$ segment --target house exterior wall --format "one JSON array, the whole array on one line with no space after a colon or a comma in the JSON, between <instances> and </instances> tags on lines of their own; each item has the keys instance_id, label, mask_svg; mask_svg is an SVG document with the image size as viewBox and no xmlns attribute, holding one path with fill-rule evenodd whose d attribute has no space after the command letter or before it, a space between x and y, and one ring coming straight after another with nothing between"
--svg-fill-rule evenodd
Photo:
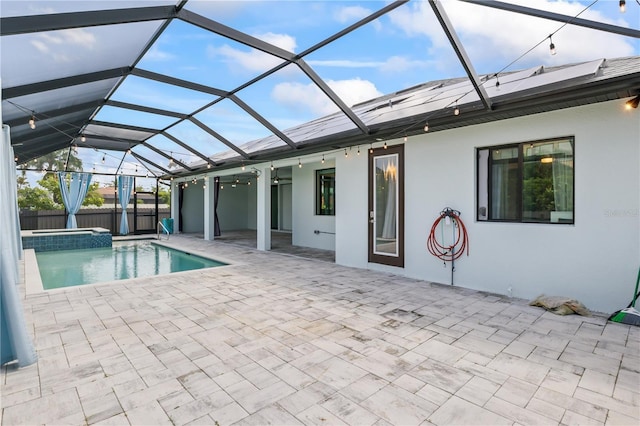
<instances>
[{"instance_id":1,"label":"house exterior wall","mask_svg":"<svg viewBox=\"0 0 640 426\"><path fill-rule=\"evenodd\" d=\"M248 228L248 218L250 215L255 216L255 209L251 211L247 205L247 201L250 186L244 185L238 185L234 188L229 184L225 184L223 189L219 191L218 215L221 231L242 230Z\"/></svg>"},{"instance_id":2,"label":"house exterior wall","mask_svg":"<svg viewBox=\"0 0 640 426\"><path fill-rule=\"evenodd\" d=\"M335 232L336 216L323 216L315 214L315 176L317 170L335 167L335 161L326 157L324 165L320 161L306 162L302 168L292 167L292 184L293 226L292 239L293 245L329 250L335 250ZM336 210L340 210L340 206L336 200ZM321 232L315 235L315 229Z\"/></svg>"},{"instance_id":3,"label":"house exterior wall","mask_svg":"<svg viewBox=\"0 0 640 426\"><path fill-rule=\"evenodd\" d=\"M189 233L200 233L204 232L204 192L201 181L197 184L190 184L183 192L182 217L182 232Z\"/></svg>"},{"instance_id":4,"label":"house exterior wall","mask_svg":"<svg viewBox=\"0 0 640 426\"><path fill-rule=\"evenodd\" d=\"M430 255L425 246L429 230L442 209L449 207L459 210L469 233L470 254L456 261L454 284L459 286L529 299L542 294L571 297L580 301L593 310L608 313L627 306L632 297L640 259L640 118L638 110L625 111L620 100L411 137L405 144L405 268L397 268L367 263L367 156L336 156L336 262L343 265L393 272L434 282L449 284L451 280L451 266ZM476 148L487 146L540 140L565 136L575 136L575 221L574 225L476 222L475 218L476 202Z\"/></svg>"}]
</instances>

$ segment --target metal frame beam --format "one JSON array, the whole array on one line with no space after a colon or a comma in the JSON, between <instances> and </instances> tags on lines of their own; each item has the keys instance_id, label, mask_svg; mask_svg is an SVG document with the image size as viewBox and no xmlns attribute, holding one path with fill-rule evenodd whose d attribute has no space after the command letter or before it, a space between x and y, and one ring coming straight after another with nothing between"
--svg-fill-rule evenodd
<instances>
[{"instance_id":1,"label":"metal frame beam","mask_svg":"<svg viewBox=\"0 0 640 426\"><path fill-rule=\"evenodd\" d=\"M289 51L285 50L232 28L185 9L181 9L177 14L177 18L189 23L227 38L269 54L290 62L295 59L295 55Z\"/></svg>"},{"instance_id":2,"label":"metal frame beam","mask_svg":"<svg viewBox=\"0 0 640 426\"><path fill-rule=\"evenodd\" d=\"M83 103L46 111L36 111L36 120L45 120L54 119L57 117L87 110L93 110L102 105L104 99L100 98L100 99ZM28 120L29 114L25 114L24 116L5 121L5 123L11 127L21 125L26 123L25 116Z\"/></svg>"},{"instance_id":3,"label":"metal frame beam","mask_svg":"<svg viewBox=\"0 0 640 426\"><path fill-rule=\"evenodd\" d=\"M142 162L149 164L162 171L169 175L175 174L170 171L146 158L132 151L131 154L132 156ZM152 170L145 166L149 171L153 174Z\"/></svg>"},{"instance_id":4,"label":"metal frame beam","mask_svg":"<svg viewBox=\"0 0 640 426\"><path fill-rule=\"evenodd\" d=\"M107 100L103 105L126 109L138 111L152 114L161 115L182 119L187 118L187 114L180 113L157 108L150 107L118 101L111 100Z\"/></svg>"},{"instance_id":5,"label":"metal frame beam","mask_svg":"<svg viewBox=\"0 0 640 426\"><path fill-rule=\"evenodd\" d=\"M140 144L162 156L169 160L174 162L179 165L185 169L189 171L192 171L193 169L184 163L176 159L171 155L167 155L166 153L152 145L147 142L143 142Z\"/></svg>"},{"instance_id":6,"label":"metal frame beam","mask_svg":"<svg viewBox=\"0 0 640 426\"><path fill-rule=\"evenodd\" d=\"M148 133L157 134L162 131L158 129L148 128L137 126L122 124L118 123L108 122L94 120L89 123L92 125L121 129ZM93 136L93 134L89 132L89 133L85 132L85 136ZM121 138L111 138L114 139L123 139Z\"/></svg>"},{"instance_id":7,"label":"metal frame beam","mask_svg":"<svg viewBox=\"0 0 640 426\"><path fill-rule=\"evenodd\" d=\"M244 158L249 160L249 155L234 144L215 131L204 124L194 117L189 117L189 120L206 132L236 152Z\"/></svg>"},{"instance_id":8,"label":"metal frame beam","mask_svg":"<svg viewBox=\"0 0 640 426\"><path fill-rule=\"evenodd\" d=\"M409 0L396 0L377 11L344 29L334 34L326 39L307 49L299 54L297 58L302 58L315 51L346 35L368 23L390 12L398 7L408 3Z\"/></svg>"},{"instance_id":9,"label":"metal frame beam","mask_svg":"<svg viewBox=\"0 0 640 426\"><path fill-rule=\"evenodd\" d=\"M486 109L491 109L491 100L487 93L474 68L472 63L467 54L462 44L457 35L453 26L449 20L443 7L437 0L429 0L429 4L430 4L451 45L467 74L472 84L482 103Z\"/></svg>"},{"instance_id":10,"label":"metal frame beam","mask_svg":"<svg viewBox=\"0 0 640 426\"><path fill-rule=\"evenodd\" d=\"M37 93L98 81L114 78L123 78L131 72L130 67L121 67L112 69L83 74L44 81L31 83L2 89L2 99L4 100Z\"/></svg>"},{"instance_id":11,"label":"metal frame beam","mask_svg":"<svg viewBox=\"0 0 640 426\"><path fill-rule=\"evenodd\" d=\"M210 164L215 165L215 162L189 145L183 142L177 138L170 134L165 131L159 133L166 137L178 145L185 149L186 149L199 157L205 161Z\"/></svg>"},{"instance_id":12,"label":"metal frame beam","mask_svg":"<svg viewBox=\"0 0 640 426\"><path fill-rule=\"evenodd\" d=\"M269 130L282 140L288 145L295 149L297 145L292 140L270 122L263 117L257 112L253 109L247 104L235 95L231 95L228 97L253 118L260 123Z\"/></svg>"},{"instance_id":13,"label":"metal frame beam","mask_svg":"<svg viewBox=\"0 0 640 426\"><path fill-rule=\"evenodd\" d=\"M25 16L5 17L0 19L0 36L14 35L38 32L106 25L129 23L169 19L176 16L176 6L156 6L150 7L116 9L36 15Z\"/></svg>"},{"instance_id":14,"label":"metal frame beam","mask_svg":"<svg viewBox=\"0 0 640 426\"><path fill-rule=\"evenodd\" d=\"M131 75L132 75L172 85L217 96L223 97L227 96L227 92L222 90L189 81L172 77L146 70L136 68L131 71Z\"/></svg>"},{"instance_id":15,"label":"metal frame beam","mask_svg":"<svg viewBox=\"0 0 640 426\"><path fill-rule=\"evenodd\" d=\"M325 95L329 97L334 104L365 134L369 134L369 129L366 125L342 100L315 72L304 60L300 59L295 62L300 68L318 87Z\"/></svg>"},{"instance_id":16,"label":"metal frame beam","mask_svg":"<svg viewBox=\"0 0 640 426\"><path fill-rule=\"evenodd\" d=\"M498 1L490 0L459 0L469 3L527 15L556 21L598 30L629 37L640 38L640 30L608 24L556 13Z\"/></svg>"}]
</instances>

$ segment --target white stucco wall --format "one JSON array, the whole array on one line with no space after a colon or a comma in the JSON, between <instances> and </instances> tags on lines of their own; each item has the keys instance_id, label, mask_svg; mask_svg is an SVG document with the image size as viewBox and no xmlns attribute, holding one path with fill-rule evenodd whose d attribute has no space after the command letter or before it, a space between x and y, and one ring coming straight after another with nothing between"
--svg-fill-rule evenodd
<instances>
[{"instance_id":1,"label":"white stucco wall","mask_svg":"<svg viewBox=\"0 0 640 426\"><path fill-rule=\"evenodd\" d=\"M246 229L257 229L257 188L258 186L255 181L251 185L247 187L246 197L247 197L247 220Z\"/></svg>"},{"instance_id":2,"label":"white stucco wall","mask_svg":"<svg viewBox=\"0 0 640 426\"><path fill-rule=\"evenodd\" d=\"M204 192L201 181L197 184L191 184L190 182L188 187L184 189L183 193L182 216L182 232L189 233L197 233L204 232Z\"/></svg>"},{"instance_id":3,"label":"white stucco wall","mask_svg":"<svg viewBox=\"0 0 640 426\"><path fill-rule=\"evenodd\" d=\"M335 167L335 161L326 156L324 165L319 161L305 163L303 168L293 167L292 174L293 228L292 241L294 245L329 250L335 250L336 216L323 216L315 214L315 175L317 170ZM341 209L340 203L336 200L336 211ZM322 231L315 235L315 230ZM336 182L336 193L339 187Z\"/></svg>"},{"instance_id":4,"label":"white stucco wall","mask_svg":"<svg viewBox=\"0 0 640 426\"><path fill-rule=\"evenodd\" d=\"M238 185L234 188L229 184L225 184L223 189L219 190L218 215L221 231L240 230L247 229L249 216L255 216L255 210L250 212L248 206L248 198L249 186L245 185Z\"/></svg>"},{"instance_id":5,"label":"white stucco wall","mask_svg":"<svg viewBox=\"0 0 640 426\"><path fill-rule=\"evenodd\" d=\"M336 162L337 174L336 263L352 266L391 271L412 277L448 284L451 278L450 262L445 269L442 262L429 254L425 247L426 238L433 222L444 207L460 210L469 234L470 254L456 261L455 285L531 299L542 293L576 298L592 310L609 313L626 306L632 297L640 259L640 110L624 111L622 101L604 103L412 137L405 143L405 269L367 264L367 156L338 156ZM492 223L475 221L475 147L540 140L566 136L575 136L575 225Z\"/></svg>"}]
</instances>

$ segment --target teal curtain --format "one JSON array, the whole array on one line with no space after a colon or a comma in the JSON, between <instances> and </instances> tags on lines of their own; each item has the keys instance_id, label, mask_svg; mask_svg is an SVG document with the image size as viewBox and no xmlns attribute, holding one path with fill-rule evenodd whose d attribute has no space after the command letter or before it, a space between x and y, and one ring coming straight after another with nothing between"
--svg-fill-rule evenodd
<instances>
[{"instance_id":1,"label":"teal curtain","mask_svg":"<svg viewBox=\"0 0 640 426\"><path fill-rule=\"evenodd\" d=\"M131 196L133 191L134 181L134 176L118 176L118 196L119 200L122 210L122 215L120 225L120 235L127 235L129 232L127 213L126 209L130 201Z\"/></svg>"},{"instance_id":2,"label":"teal curtain","mask_svg":"<svg viewBox=\"0 0 640 426\"><path fill-rule=\"evenodd\" d=\"M80 208L88 191L91 180L91 174L87 173L69 172L58 172L58 176L62 199L69 215L66 226L67 229L77 228L76 214ZM67 186L67 175L69 178L69 183Z\"/></svg>"},{"instance_id":3,"label":"teal curtain","mask_svg":"<svg viewBox=\"0 0 640 426\"><path fill-rule=\"evenodd\" d=\"M0 197L2 201L0 205L0 317L0 364L16 361L20 367L32 364L37 360L36 353L26 327L23 310L17 287L19 280L19 260L22 255L22 248L17 197L16 172L13 150L10 141L10 132L9 127L3 125L0 140Z\"/></svg>"}]
</instances>

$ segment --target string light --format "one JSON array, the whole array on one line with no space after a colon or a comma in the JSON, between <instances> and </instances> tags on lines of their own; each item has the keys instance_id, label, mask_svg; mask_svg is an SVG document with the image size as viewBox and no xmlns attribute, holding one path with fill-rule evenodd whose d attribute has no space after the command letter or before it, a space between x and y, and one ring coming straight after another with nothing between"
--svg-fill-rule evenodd
<instances>
[{"instance_id":1,"label":"string light","mask_svg":"<svg viewBox=\"0 0 640 426\"><path fill-rule=\"evenodd\" d=\"M345 157L348 157L348 153L345 147L344 152Z\"/></svg>"},{"instance_id":2,"label":"string light","mask_svg":"<svg viewBox=\"0 0 640 426\"><path fill-rule=\"evenodd\" d=\"M84 134L82 134L80 139L82 143L86 142L86 138Z\"/></svg>"},{"instance_id":3,"label":"string light","mask_svg":"<svg viewBox=\"0 0 640 426\"><path fill-rule=\"evenodd\" d=\"M207 163L207 169L210 169L211 168L211 164L209 163Z\"/></svg>"},{"instance_id":4,"label":"string light","mask_svg":"<svg viewBox=\"0 0 640 426\"><path fill-rule=\"evenodd\" d=\"M358 145L357 152L358 157L360 154L360 149Z\"/></svg>"},{"instance_id":5,"label":"string light","mask_svg":"<svg viewBox=\"0 0 640 426\"><path fill-rule=\"evenodd\" d=\"M429 130L429 126L428 122L425 122L424 131L424 132L428 132Z\"/></svg>"},{"instance_id":6,"label":"string light","mask_svg":"<svg viewBox=\"0 0 640 426\"><path fill-rule=\"evenodd\" d=\"M405 142L407 142L408 138L406 134L405 133L403 140Z\"/></svg>"},{"instance_id":7,"label":"string light","mask_svg":"<svg viewBox=\"0 0 640 426\"><path fill-rule=\"evenodd\" d=\"M556 55L557 52L556 51L555 45L552 40L552 35L549 35L550 45L549 44L550 54L552 55Z\"/></svg>"},{"instance_id":8,"label":"string light","mask_svg":"<svg viewBox=\"0 0 640 426\"><path fill-rule=\"evenodd\" d=\"M300 160L299 158L298 167L301 168L302 168L302 165Z\"/></svg>"},{"instance_id":9,"label":"string light","mask_svg":"<svg viewBox=\"0 0 640 426\"><path fill-rule=\"evenodd\" d=\"M323 153L321 163L324 164L325 162L325 158Z\"/></svg>"},{"instance_id":10,"label":"string light","mask_svg":"<svg viewBox=\"0 0 640 426\"><path fill-rule=\"evenodd\" d=\"M130 147L128 150L127 148L127 154L131 155L132 152Z\"/></svg>"},{"instance_id":11,"label":"string light","mask_svg":"<svg viewBox=\"0 0 640 426\"><path fill-rule=\"evenodd\" d=\"M385 141L383 145L383 149L385 149L385 151L388 147L386 141Z\"/></svg>"},{"instance_id":12,"label":"string light","mask_svg":"<svg viewBox=\"0 0 640 426\"><path fill-rule=\"evenodd\" d=\"M460 114L460 110L457 104L457 100L456 102L454 111L454 115L457 116Z\"/></svg>"},{"instance_id":13,"label":"string light","mask_svg":"<svg viewBox=\"0 0 640 426\"><path fill-rule=\"evenodd\" d=\"M369 153L372 154L373 154L374 150L373 151L373 147L371 143L370 146Z\"/></svg>"},{"instance_id":14,"label":"string light","mask_svg":"<svg viewBox=\"0 0 640 426\"><path fill-rule=\"evenodd\" d=\"M272 171L274 171L274 167L273 162L271 162L270 169Z\"/></svg>"},{"instance_id":15,"label":"string light","mask_svg":"<svg viewBox=\"0 0 640 426\"><path fill-rule=\"evenodd\" d=\"M245 166L243 162L241 169L243 172L245 170Z\"/></svg>"},{"instance_id":16,"label":"string light","mask_svg":"<svg viewBox=\"0 0 640 426\"><path fill-rule=\"evenodd\" d=\"M626 1L624 0L620 0L619 3L620 12L623 13L625 13L626 9Z\"/></svg>"},{"instance_id":17,"label":"string light","mask_svg":"<svg viewBox=\"0 0 640 426\"><path fill-rule=\"evenodd\" d=\"M35 129L36 127L35 120L35 116L36 115L32 114L30 119L29 119L28 123L31 129Z\"/></svg>"},{"instance_id":18,"label":"string light","mask_svg":"<svg viewBox=\"0 0 640 426\"><path fill-rule=\"evenodd\" d=\"M103 154L103 156L101 160L101 163L104 164L105 164L106 158L105 154Z\"/></svg>"}]
</instances>

